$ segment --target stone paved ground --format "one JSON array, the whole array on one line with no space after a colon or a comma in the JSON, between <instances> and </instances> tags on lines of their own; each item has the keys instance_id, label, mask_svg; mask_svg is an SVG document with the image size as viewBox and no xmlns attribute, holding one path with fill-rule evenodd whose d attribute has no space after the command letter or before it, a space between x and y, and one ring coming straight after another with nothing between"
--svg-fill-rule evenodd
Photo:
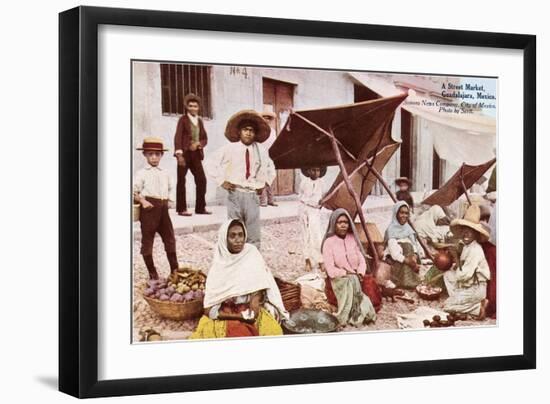
<instances>
[{"instance_id":1,"label":"stone paved ground","mask_svg":"<svg viewBox=\"0 0 550 404\"><path fill-rule=\"evenodd\" d=\"M295 220L287 223L265 225L262 229L262 253L273 274L285 280L292 281L305 273L303 259L300 244L299 223ZM134 341L139 341L139 330L145 327L151 327L172 339L185 339L196 326L198 320L188 321L176 321L163 319L159 317L151 310L146 301L142 298L141 293L148 278L146 269L139 252L140 242L138 237L134 243L134 325L133 329ZM204 232L178 235L176 239L178 259L180 263L187 263L207 273L213 256L213 250L217 235L217 231L213 230ZM403 301L385 302L378 313L376 322L359 328L348 326L342 331L373 330L380 330L397 329L395 313L408 313L418 307L419 303L436 308L441 308L444 300L432 302L419 300L414 292L408 292L409 296L415 299L414 305ZM154 247L154 259L161 275L166 276L169 272L169 268L161 241L157 236ZM378 212L369 215L367 220L376 222L381 230L385 229L389 221L390 212ZM488 319L482 322L466 321L456 323L460 325L495 325L495 320Z\"/></svg>"}]
</instances>

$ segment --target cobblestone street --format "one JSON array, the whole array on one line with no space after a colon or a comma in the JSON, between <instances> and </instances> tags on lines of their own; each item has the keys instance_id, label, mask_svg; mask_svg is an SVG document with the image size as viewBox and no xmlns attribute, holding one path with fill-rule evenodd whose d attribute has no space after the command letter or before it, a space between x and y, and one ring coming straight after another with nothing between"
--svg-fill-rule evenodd
<instances>
[{"instance_id":1,"label":"cobblestone street","mask_svg":"<svg viewBox=\"0 0 550 404\"><path fill-rule=\"evenodd\" d=\"M292 281L305 274L303 257L300 244L300 231L297 218L287 218L284 223L270 223L262 226L262 243L261 252L274 275L286 281ZM194 329L199 320L177 321L163 319L154 313L141 295L148 277L146 269L139 251L140 245L139 237L135 237L134 246L134 262L133 333L134 341L139 341L139 331L145 327L152 327L163 335L163 339L186 339ZM176 235L177 253L180 264L189 264L207 274L212 260L218 230L213 230ZM414 299L414 304L397 300L393 302L384 300L375 322L360 328L348 326L342 331L364 331L397 329L396 313L409 313L421 305L439 309L443 307L444 298L433 302L421 300L414 291L408 291L407 296ZM166 277L169 273L169 268L161 241L158 237L154 246L154 259L160 275ZM389 222L390 210L382 210L367 214L367 220L376 223L382 234ZM490 319L482 321L458 321L456 326L494 325L497 321ZM323 223L327 222L329 212L324 212ZM425 265L421 270L426 271Z\"/></svg>"}]
</instances>

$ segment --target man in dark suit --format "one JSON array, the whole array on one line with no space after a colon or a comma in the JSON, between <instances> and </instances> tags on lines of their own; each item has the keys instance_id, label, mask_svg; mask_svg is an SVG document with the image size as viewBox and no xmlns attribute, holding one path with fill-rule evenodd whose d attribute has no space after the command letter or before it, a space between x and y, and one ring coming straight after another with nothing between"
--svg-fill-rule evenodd
<instances>
[{"instance_id":1,"label":"man in dark suit","mask_svg":"<svg viewBox=\"0 0 550 404\"><path fill-rule=\"evenodd\" d=\"M193 94L189 94L184 97L185 114L179 119L176 130L174 139L175 147L175 155L177 162L176 210L179 216L191 216L192 214L187 211L185 178L189 169L194 177L196 187L196 196L195 213L200 214L211 214L206 208L205 196L206 192L206 177L203 169L202 162L204 155L203 149L207 143L207 134L202 119L199 115L200 103L200 98Z\"/></svg>"}]
</instances>

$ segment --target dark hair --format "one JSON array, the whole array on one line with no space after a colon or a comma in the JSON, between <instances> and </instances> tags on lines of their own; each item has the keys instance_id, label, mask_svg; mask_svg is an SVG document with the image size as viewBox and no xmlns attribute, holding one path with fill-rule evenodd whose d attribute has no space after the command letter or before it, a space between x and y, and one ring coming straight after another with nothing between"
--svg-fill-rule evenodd
<instances>
[{"instance_id":1,"label":"dark hair","mask_svg":"<svg viewBox=\"0 0 550 404\"><path fill-rule=\"evenodd\" d=\"M245 234L246 232L246 230L244 224L240 221L236 219L233 219L230 223L228 227L228 233L230 228L235 226L236 225L240 226Z\"/></svg>"}]
</instances>

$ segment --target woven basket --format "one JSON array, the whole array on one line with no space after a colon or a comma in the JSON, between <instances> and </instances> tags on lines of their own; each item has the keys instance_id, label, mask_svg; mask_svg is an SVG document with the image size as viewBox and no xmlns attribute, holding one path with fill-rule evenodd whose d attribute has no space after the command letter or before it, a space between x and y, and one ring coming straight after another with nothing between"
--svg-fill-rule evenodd
<instances>
[{"instance_id":1,"label":"woven basket","mask_svg":"<svg viewBox=\"0 0 550 404\"><path fill-rule=\"evenodd\" d=\"M162 317L174 320L186 320L198 318L203 314L203 299L180 303L180 302L163 301L153 298L147 296L143 296L153 311Z\"/></svg>"},{"instance_id":2,"label":"woven basket","mask_svg":"<svg viewBox=\"0 0 550 404\"><path fill-rule=\"evenodd\" d=\"M280 292L283 302L285 309L290 312L298 309L302 307L301 296L301 288L299 284L294 284L283 280L279 278L275 277L275 280Z\"/></svg>"},{"instance_id":3,"label":"woven basket","mask_svg":"<svg viewBox=\"0 0 550 404\"><path fill-rule=\"evenodd\" d=\"M415 288L417 293L422 299L427 300L433 301L434 300L438 300L442 294L442 289L438 287L433 288L436 290L439 289L439 291L435 293L431 293L431 294L424 293L419 289L421 285L419 285Z\"/></svg>"},{"instance_id":4,"label":"woven basket","mask_svg":"<svg viewBox=\"0 0 550 404\"><path fill-rule=\"evenodd\" d=\"M133 221L135 222L139 221L140 217L140 204L133 204Z\"/></svg>"}]
</instances>

